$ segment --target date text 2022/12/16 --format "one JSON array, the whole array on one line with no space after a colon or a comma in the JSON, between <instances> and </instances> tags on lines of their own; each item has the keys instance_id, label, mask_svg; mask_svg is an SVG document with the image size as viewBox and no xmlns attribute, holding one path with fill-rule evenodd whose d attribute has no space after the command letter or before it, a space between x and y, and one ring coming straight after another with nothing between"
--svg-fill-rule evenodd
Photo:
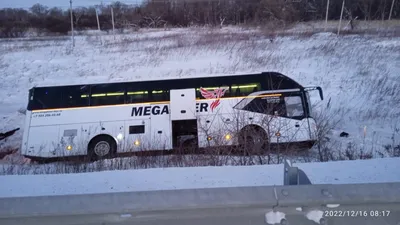
<instances>
[{"instance_id":1,"label":"date text 2022/12/16","mask_svg":"<svg viewBox=\"0 0 400 225\"><path fill-rule=\"evenodd\" d=\"M388 210L328 210L324 211L324 216L327 217L386 217L390 216L390 211Z\"/></svg>"}]
</instances>

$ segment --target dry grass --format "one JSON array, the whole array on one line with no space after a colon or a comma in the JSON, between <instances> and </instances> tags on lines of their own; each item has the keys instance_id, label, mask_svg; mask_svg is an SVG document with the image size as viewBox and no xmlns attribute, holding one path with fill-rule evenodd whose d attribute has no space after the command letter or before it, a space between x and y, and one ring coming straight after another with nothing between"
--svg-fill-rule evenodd
<instances>
[{"instance_id":1,"label":"dry grass","mask_svg":"<svg viewBox=\"0 0 400 225\"><path fill-rule=\"evenodd\" d=\"M364 31L368 32L381 31L379 32L398 30L400 27L400 20L387 20L383 21L379 20L371 21L363 21L357 20L353 21L353 28L352 30L348 20L342 20L341 32L359 32ZM292 24L286 29L289 32L324 32L324 31L336 33L339 25L339 21L338 20L334 21L329 21L325 25L325 21L317 21L303 22Z\"/></svg>"},{"instance_id":2,"label":"dry grass","mask_svg":"<svg viewBox=\"0 0 400 225\"><path fill-rule=\"evenodd\" d=\"M24 42L28 41L31 42L35 42L39 43L39 42L58 41L65 41L70 40L70 37L64 36L46 36L42 37L35 37L17 38L1 38L0 41L1 44L6 43L12 43L24 41Z\"/></svg>"}]
</instances>

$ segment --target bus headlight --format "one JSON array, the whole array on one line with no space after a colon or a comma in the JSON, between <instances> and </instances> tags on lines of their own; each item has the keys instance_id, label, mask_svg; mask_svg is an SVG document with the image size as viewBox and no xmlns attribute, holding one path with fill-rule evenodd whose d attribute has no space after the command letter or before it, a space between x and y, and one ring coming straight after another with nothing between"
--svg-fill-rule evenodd
<instances>
[{"instance_id":1,"label":"bus headlight","mask_svg":"<svg viewBox=\"0 0 400 225\"><path fill-rule=\"evenodd\" d=\"M231 139L231 135L230 134L226 134L225 137L226 140L230 140Z\"/></svg>"},{"instance_id":2,"label":"bus headlight","mask_svg":"<svg viewBox=\"0 0 400 225\"><path fill-rule=\"evenodd\" d=\"M66 149L70 151L71 149L72 151L72 147L73 146L70 145L66 146Z\"/></svg>"},{"instance_id":3,"label":"bus headlight","mask_svg":"<svg viewBox=\"0 0 400 225\"><path fill-rule=\"evenodd\" d=\"M134 143L134 145L139 146L140 145L140 141L138 140L137 139Z\"/></svg>"},{"instance_id":4,"label":"bus headlight","mask_svg":"<svg viewBox=\"0 0 400 225\"><path fill-rule=\"evenodd\" d=\"M117 136L118 141L119 140L122 140L123 138L123 134L119 133Z\"/></svg>"}]
</instances>

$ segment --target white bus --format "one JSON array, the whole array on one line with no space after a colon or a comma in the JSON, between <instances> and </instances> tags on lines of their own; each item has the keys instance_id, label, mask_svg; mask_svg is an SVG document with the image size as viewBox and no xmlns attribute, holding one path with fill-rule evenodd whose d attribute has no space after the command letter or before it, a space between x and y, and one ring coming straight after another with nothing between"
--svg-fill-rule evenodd
<instances>
[{"instance_id":1,"label":"white bus","mask_svg":"<svg viewBox=\"0 0 400 225\"><path fill-rule=\"evenodd\" d=\"M276 72L264 72L256 74L215 76L178 79L76 85L62 86L36 87L29 90L29 101L27 109L21 153L26 157L36 159L43 159L74 156L88 156L92 159L96 159L115 156L119 153L158 150L171 150L185 146L194 146L199 149L220 146L237 146L249 149L262 149L271 144L305 144L310 148L316 140L316 123L310 115L312 109L308 91L318 90L322 101L323 97L321 87L304 87L288 77Z\"/></svg>"}]
</instances>

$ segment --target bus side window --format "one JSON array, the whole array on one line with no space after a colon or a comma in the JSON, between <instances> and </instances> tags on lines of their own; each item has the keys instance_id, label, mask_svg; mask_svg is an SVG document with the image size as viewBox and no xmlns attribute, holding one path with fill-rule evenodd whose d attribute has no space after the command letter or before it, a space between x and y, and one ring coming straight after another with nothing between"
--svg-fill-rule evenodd
<instances>
[{"instance_id":1,"label":"bus side window","mask_svg":"<svg viewBox=\"0 0 400 225\"><path fill-rule=\"evenodd\" d=\"M236 87L235 90L235 96L241 96L239 87ZM233 88L232 87L232 89L233 89Z\"/></svg>"},{"instance_id":2,"label":"bus side window","mask_svg":"<svg viewBox=\"0 0 400 225\"><path fill-rule=\"evenodd\" d=\"M100 84L96 85L91 86L91 93L90 104L91 106L108 105L124 104L125 100L125 91L123 85L119 84Z\"/></svg>"},{"instance_id":3,"label":"bus side window","mask_svg":"<svg viewBox=\"0 0 400 225\"><path fill-rule=\"evenodd\" d=\"M70 107L80 107L89 106L90 87L85 85L83 86L77 86L63 87L62 90L62 94L61 107L69 108Z\"/></svg>"},{"instance_id":4,"label":"bus side window","mask_svg":"<svg viewBox=\"0 0 400 225\"><path fill-rule=\"evenodd\" d=\"M29 106L30 110L41 109L47 109L58 108L62 105L60 104L61 96L61 92L59 88L55 87L47 88L48 87L44 87L40 88L35 88L34 91L33 95L30 100Z\"/></svg>"},{"instance_id":5,"label":"bus side window","mask_svg":"<svg viewBox=\"0 0 400 225\"><path fill-rule=\"evenodd\" d=\"M285 106L283 100L283 98L279 97L257 97L244 107L244 110L270 115L281 116L285 116L286 114Z\"/></svg>"},{"instance_id":6,"label":"bus side window","mask_svg":"<svg viewBox=\"0 0 400 225\"><path fill-rule=\"evenodd\" d=\"M250 94L258 91L262 89L260 89L260 84L258 83L249 83L245 84L236 84L232 85L232 91L235 91L235 96L238 97L242 96L246 96L250 95Z\"/></svg>"},{"instance_id":7,"label":"bus side window","mask_svg":"<svg viewBox=\"0 0 400 225\"><path fill-rule=\"evenodd\" d=\"M153 90L150 95L150 101L154 102L163 101L169 101L170 99L169 91L161 90Z\"/></svg>"},{"instance_id":8,"label":"bus side window","mask_svg":"<svg viewBox=\"0 0 400 225\"><path fill-rule=\"evenodd\" d=\"M286 110L284 100L282 96L280 97L267 97L267 99L265 99L265 101L267 105L268 114L278 116L286 116Z\"/></svg>"},{"instance_id":9,"label":"bus side window","mask_svg":"<svg viewBox=\"0 0 400 225\"><path fill-rule=\"evenodd\" d=\"M225 90L224 96L222 97L227 97L225 98L231 97L231 90L230 86L226 85L228 86L224 86Z\"/></svg>"},{"instance_id":10,"label":"bus side window","mask_svg":"<svg viewBox=\"0 0 400 225\"><path fill-rule=\"evenodd\" d=\"M147 102L149 101L148 92L149 91L139 90L129 90L128 88L127 92L126 101L127 104L134 103L140 103Z\"/></svg>"}]
</instances>

